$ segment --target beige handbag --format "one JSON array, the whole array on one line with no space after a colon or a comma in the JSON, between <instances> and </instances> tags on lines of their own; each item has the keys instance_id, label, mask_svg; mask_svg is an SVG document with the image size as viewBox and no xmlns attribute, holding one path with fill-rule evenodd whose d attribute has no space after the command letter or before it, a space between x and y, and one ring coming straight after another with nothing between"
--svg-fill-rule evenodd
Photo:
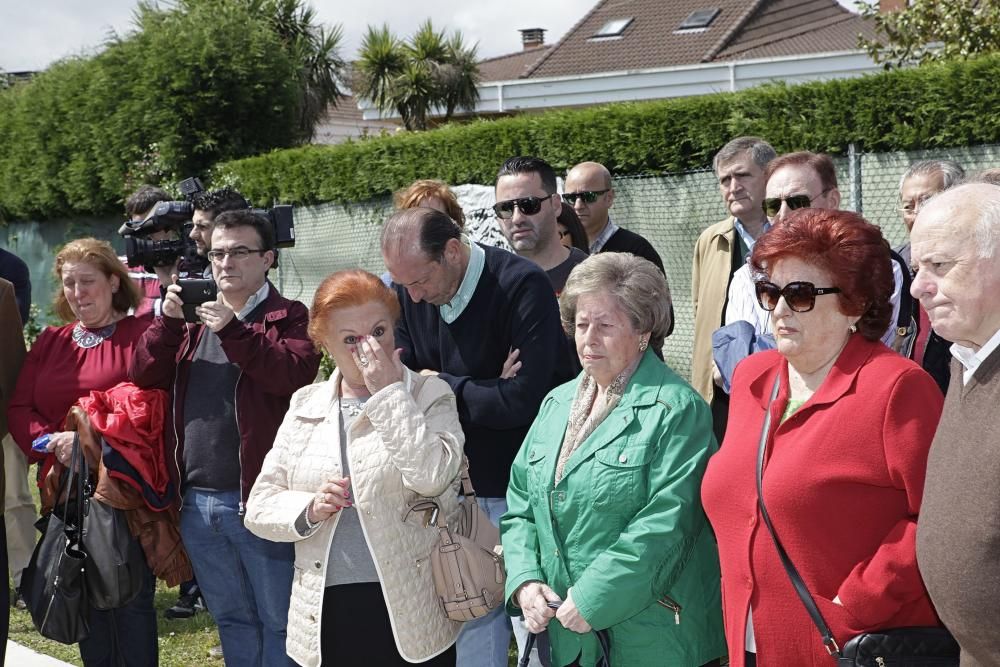
<instances>
[{"instance_id":1,"label":"beige handbag","mask_svg":"<svg viewBox=\"0 0 1000 667\"><path fill-rule=\"evenodd\" d=\"M459 511L454 526L450 527L442 517L438 503L432 499L423 499L413 504L404 515L404 522L411 512L425 512L425 525L437 529L438 536L430 555L430 559L435 589L446 616L453 621L464 622L484 616L504 602L504 584L506 579L498 530L479 507L468 472L467 460L463 460L461 479L464 498L459 505Z\"/></svg>"}]
</instances>

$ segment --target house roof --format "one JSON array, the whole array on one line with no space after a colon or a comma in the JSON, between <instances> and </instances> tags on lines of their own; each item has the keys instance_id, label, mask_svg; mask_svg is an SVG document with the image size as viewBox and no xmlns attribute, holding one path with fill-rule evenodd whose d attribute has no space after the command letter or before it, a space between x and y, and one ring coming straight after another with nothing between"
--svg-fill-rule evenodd
<instances>
[{"instance_id":1,"label":"house roof","mask_svg":"<svg viewBox=\"0 0 1000 667\"><path fill-rule=\"evenodd\" d=\"M549 45L542 45L536 47L509 54L483 60L478 63L482 82L487 82L511 80L524 76L533 65L553 47Z\"/></svg>"},{"instance_id":2,"label":"house roof","mask_svg":"<svg viewBox=\"0 0 1000 667\"><path fill-rule=\"evenodd\" d=\"M526 72L529 78L561 77L600 72L665 68L717 61L852 50L857 49L857 33L863 32L870 37L873 33L868 23L839 5L836 0L599 0L595 6L553 47ZM717 8L718 13L706 28L679 30L680 25L693 11ZM619 36L594 37L609 21L633 19Z\"/></svg>"}]
</instances>

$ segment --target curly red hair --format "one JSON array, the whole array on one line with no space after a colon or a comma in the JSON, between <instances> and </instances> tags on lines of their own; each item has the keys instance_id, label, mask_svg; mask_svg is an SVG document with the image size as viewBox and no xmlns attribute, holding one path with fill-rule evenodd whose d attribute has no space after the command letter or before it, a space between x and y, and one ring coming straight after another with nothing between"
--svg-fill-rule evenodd
<instances>
[{"instance_id":1,"label":"curly red hair","mask_svg":"<svg viewBox=\"0 0 1000 667\"><path fill-rule=\"evenodd\" d=\"M779 260L794 257L818 267L831 275L834 285L842 290L837 296L840 309L844 314L861 316L856 325L860 334L870 340L879 340L889 325L892 314L891 296L894 288L894 282L889 246L878 227L866 221L862 216L849 211L807 208L791 211L787 217L762 236L755 244L750 261L753 272L766 275Z\"/></svg>"},{"instance_id":2,"label":"curly red hair","mask_svg":"<svg viewBox=\"0 0 1000 667\"><path fill-rule=\"evenodd\" d=\"M316 346L321 348L324 330L333 311L344 308L358 306L374 301L378 302L386 307L394 325L400 316L400 305L395 292L384 284L377 276L360 269L349 269L332 273L324 279L316 291L310 313L308 333Z\"/></svg>"}]
</instances>

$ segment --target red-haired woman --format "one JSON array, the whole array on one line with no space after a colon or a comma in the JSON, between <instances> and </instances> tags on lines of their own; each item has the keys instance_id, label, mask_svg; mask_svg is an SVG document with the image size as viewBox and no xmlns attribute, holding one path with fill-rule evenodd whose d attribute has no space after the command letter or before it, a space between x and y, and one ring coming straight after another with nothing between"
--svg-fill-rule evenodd
<instances>
[{"instance_id":1,"label":"red-haired woman","mask_svg":"<svg viewBox=\"0 0 1000 667\"><path fill-rule=\"evenodd\" d=\"M455 512L464 439L452 390L442 379L412 373L401 364L392 331L401 311L395 294L375 276L356 269L331 274L320 284L311 310L309 332L315 343L329 353L338 367L329 380L297 391L248 500L245 526L262 538L295 543L295 569L287 631L287 652L294 661L306 667L328 664L360 665L455 664L454 642L460 625L446 619L435 594L428 557L437 534L414 517L403 520L407 508L421 497L436 497L446 518Z\"/></svg>"},{"instance_id":2,"label":"red-haired woman","mask_svg":"<svg viewBox=\"0 0 1000 667\"><path fill-rule=\"evenodd\" d=\"M419 207L435 209L446 214L463 229L465 225L465 216L456 196L446 183L438 180L428 179L419 179L406 188L398 191L394 195L394 204L396 209L400 210Z\"/></svg>"},{"instance_id":3,"label":"red-haired woman","mask_svg":"<svg viewBox=\"0 0 1000 667\"><path fill-rule=\"evenodd\" d=\"M914 546L928 451L942 409L942 395L931 377L913 362L893 352L878 340L890 321L893 282L889 251L879 229L852 212L803 208L794 212L758 240L750 261L755 272L767 276L755 284L759 303L770 312L778 349L751 355L735 369L727 434L718 454L710 461L701 487L704 506L717 535L722 569L724 612L731 665L826 665L831 662L819 634L782 565L758 505L756 482L757 453L766 414L770 414L763 469L763 500L775 532L840 646L860 632L896 627L940 625L917 568Z\"/></svg>"}]
</instances>

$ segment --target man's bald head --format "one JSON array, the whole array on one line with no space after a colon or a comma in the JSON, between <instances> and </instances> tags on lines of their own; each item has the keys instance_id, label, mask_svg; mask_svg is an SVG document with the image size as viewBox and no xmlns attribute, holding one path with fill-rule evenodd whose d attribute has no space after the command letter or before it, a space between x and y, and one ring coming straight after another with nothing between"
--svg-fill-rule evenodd
<instances>
[{"instance_id":1,"label":"man's bald head","mask_svg":"<svg viewBox=\"0 0 1000 667\"><path fill-rule=\"evenodd\" d=\"M567 174L564 187L564 200L572 204L587 233L591 243L606 226L608 221L608 212L614 202L614 191L612 187L611 174L605 166L596 162L583 162L573 167Z\"/></svg>"}]
</instances>

